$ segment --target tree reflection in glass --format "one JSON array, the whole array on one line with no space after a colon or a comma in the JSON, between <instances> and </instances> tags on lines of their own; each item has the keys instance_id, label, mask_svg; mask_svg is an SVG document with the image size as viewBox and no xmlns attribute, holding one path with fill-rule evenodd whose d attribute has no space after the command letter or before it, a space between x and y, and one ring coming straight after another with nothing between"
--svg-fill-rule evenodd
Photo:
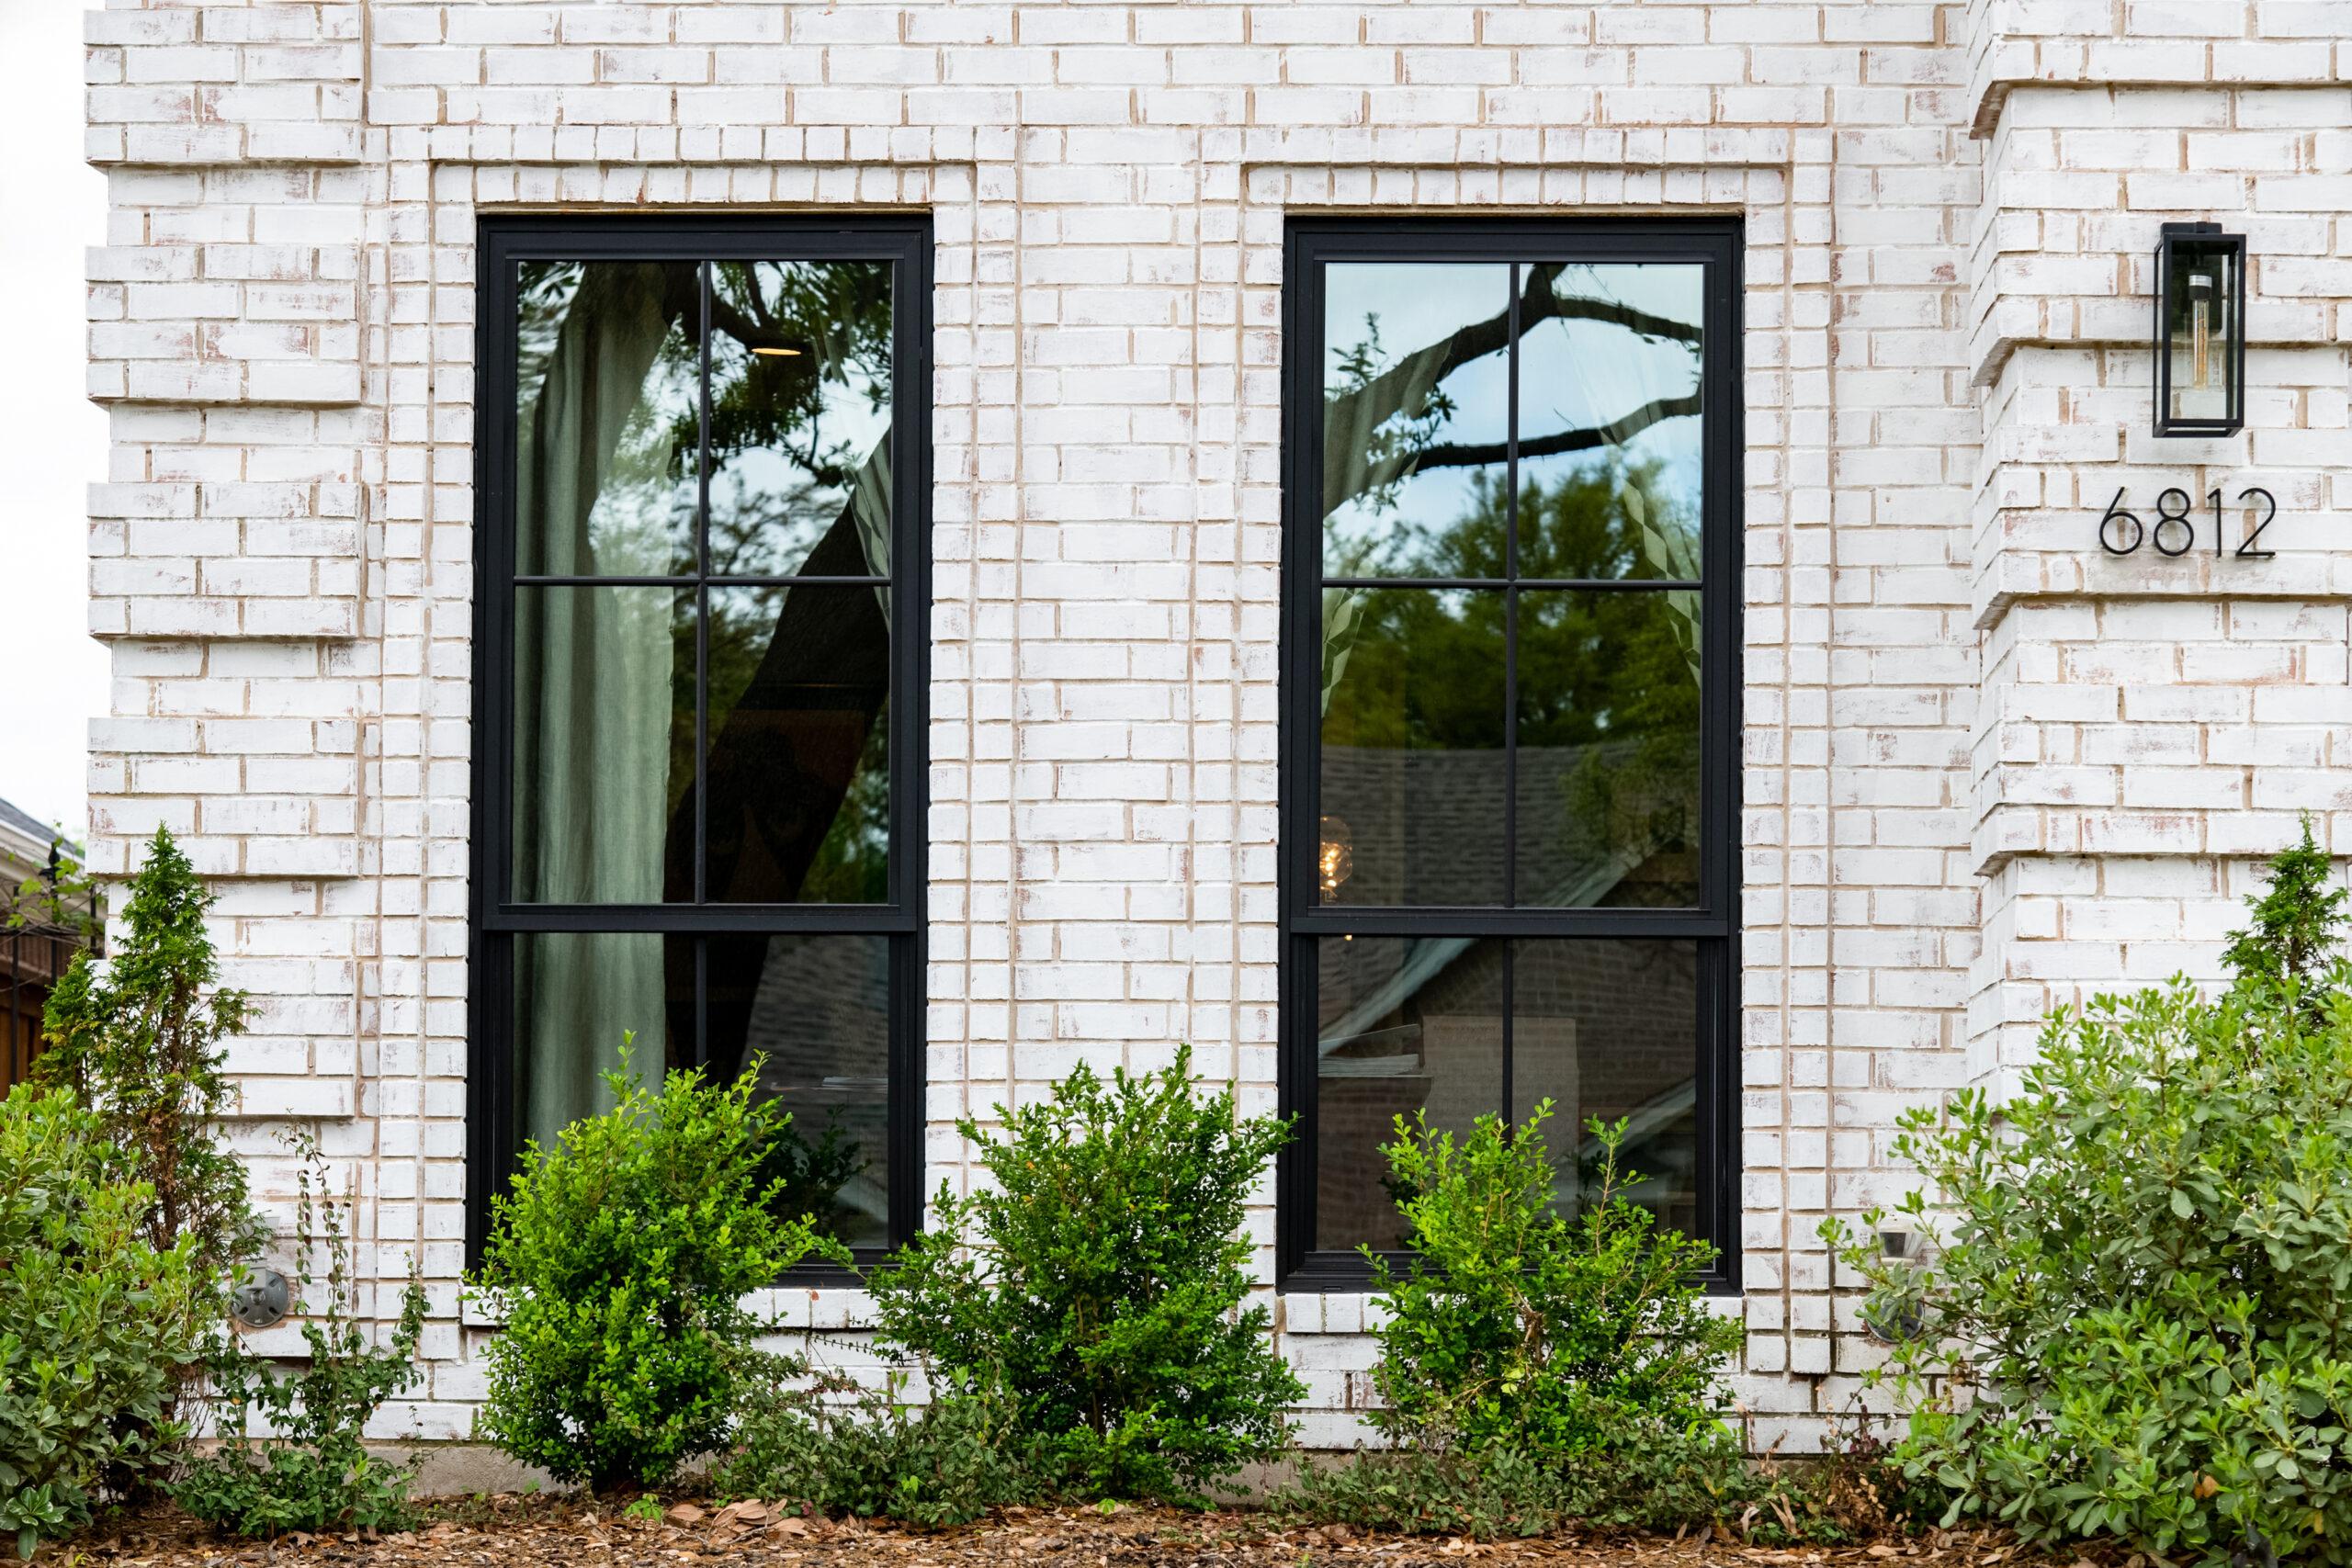
<instances>
[{"instance_id":1,"label":"tree reflection in glass","mask_svg":"<svg viewBox=\"0 0 2352 1568\"><path fill-rule=\"evenodd\" d=\"M1354 874L1324 900L1346 904L1691 905L1698 897L1702 269L1692 265L1332 265L1327 278L1324 446L1323 742L1320 807L1352 825Z\"/></svg>"}]
</instances>

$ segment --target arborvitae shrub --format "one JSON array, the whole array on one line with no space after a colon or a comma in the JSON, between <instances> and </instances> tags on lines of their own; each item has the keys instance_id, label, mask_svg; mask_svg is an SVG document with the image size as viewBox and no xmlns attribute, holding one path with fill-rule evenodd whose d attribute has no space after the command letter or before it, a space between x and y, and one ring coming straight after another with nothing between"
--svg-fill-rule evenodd
<instances>
[{"instance_id":1,"label":"arborvitae shrub","mask_svg":"<svg viewBox=\"0 0 2352 1568\"><path fill-rule=\"evenodd\" d=\"M168 832L160 828L122 896L122 938L102 962L84 950L52 990L43 1011L44 1052L35 1060L34 1081L68 1091L92 1116L96 1137L120 1160L122 1179L143 1183L150 1197L137 1208L141 1235L153 1254L183 1254L188 1260L201 1343L192 1344L137 1447L152 1451L167 1446L175 1428L194 1423L188 1414L204 1350L222 1343L230 1295L238 1271L264 1240L265 1229L248 1203L245 1166L220 1139L218 1120L232 1106L232 1091L223 1071L226 1041L243 1030L249 1009L243 993L217 986L218 962L204 918L213 900ZM143 1488L152 1470L126 1450L105 1477L108 1487Z\"/></svg>"},{"instance_id":2,"label":"arborvitae shrub","mask_svg":"<svg viewBox=\"0 0 2352 1568\"><path fill-rule=\"evenodd\" d=\"M122 939L101 964L82 952L51 993L43 1013L46 1048L36 1063L37 1080L68 1089L97 1117L104 1138L127 1154L132 1173L153 1190L141 1224L152 1247L164 1252L187 1238L204 1277L216 1280L224 1306L232 1273L259 1246L264 1232L248 1204L245 1166L218 1140L216 1122L232 1104L222 1043L243 1030L250 1008L243 992L215 986L219 964L203 919L213 900L167 830L159 829L125 893Z\"/></svg>"}]
</instances>

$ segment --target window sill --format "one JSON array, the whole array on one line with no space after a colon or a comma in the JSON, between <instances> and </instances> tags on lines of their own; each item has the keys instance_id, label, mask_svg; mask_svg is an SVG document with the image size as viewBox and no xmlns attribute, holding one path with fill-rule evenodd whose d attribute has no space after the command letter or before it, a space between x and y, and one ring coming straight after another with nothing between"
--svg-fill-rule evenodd
<instances>
[{"instance_id":1,"label":"window sill","mask_svg":"<svg viewBox=\"0 0 2352 1568\"><path fill-rule=\"evenodd\" d=\"M782 1332L865 1332L876 1327L872 1298L852 1277L836 1270L825 1270L830 1279L812 1270L805 1281L797 1274L775 1286L750 1292L743 1301L747 1310L778 1323ZM494 1312L469 1294L461 1303L459 1322L464 1328L494 1331L504 1328L504 1314Z\"/></svg>"},{"instance_id":2,"label":"window sill","mask_svg":"<svg viewBox=\"0 0 2352 1568\"><path fill-rule=\"evenodd\" d=\"M1375 1289L1369 1268L1361 1258L1333 1255L1310 1258L1278 1277L1274 1291L1285 1300L1295 1331L1302 1331L1296 1321L1302 1311L1315 1311L1314 1303L1328 1302L1369 1302ZM1708 1275L1691 1281L1702 1295L1721 1311L1736 1312L1745 1293L1736 1282L1721 1275ZM1401 1272L1408 1259L1403 1255L1393 1255L1392 1266Z\"/></svg>"}]
</instances>

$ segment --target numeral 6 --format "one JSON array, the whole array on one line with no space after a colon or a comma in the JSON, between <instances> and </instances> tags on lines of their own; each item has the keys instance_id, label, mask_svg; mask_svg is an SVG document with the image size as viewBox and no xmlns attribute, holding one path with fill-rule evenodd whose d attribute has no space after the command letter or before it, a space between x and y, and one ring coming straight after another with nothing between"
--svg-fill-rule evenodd
<instances>
[{"instance_id":1,"label":"numeral 6","mask_svg":"<svg viewBox=\"0 0 2352 1568\"><path fill-rule=\"evenodd\" d=\"M2129 555L2138 548L2145 537L2145 528L2136 514L2120 507L2125 489L2120 486L2098 524L2098 537L2101 547L2110 554L2120 556ZM2127 524L2131 531L2128 543L2117 543L2123 537L2121 527ZM2110 525L2114 525L2114 536L2110 538Z\"/></svg>"}]
</instances>

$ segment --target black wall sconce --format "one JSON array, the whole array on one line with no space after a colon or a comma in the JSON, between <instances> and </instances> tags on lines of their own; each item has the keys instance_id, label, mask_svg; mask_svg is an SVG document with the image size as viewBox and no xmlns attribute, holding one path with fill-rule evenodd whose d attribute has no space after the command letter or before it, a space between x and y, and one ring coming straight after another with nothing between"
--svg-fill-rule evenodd
<instances>
[{"instance_id":1,"label":"black wall sconce","mask_svg":"<svg viewBox=\"0 0 2352 1568\"><path fill-rule=\"evenodd\" d=\"M2155 251L2154 355L2154 434L2160 437L2214 437L2236 434L2244 424L2245 236L2223 233L2219 223L2165 223Z\"/></svg>"}]
</instances>

